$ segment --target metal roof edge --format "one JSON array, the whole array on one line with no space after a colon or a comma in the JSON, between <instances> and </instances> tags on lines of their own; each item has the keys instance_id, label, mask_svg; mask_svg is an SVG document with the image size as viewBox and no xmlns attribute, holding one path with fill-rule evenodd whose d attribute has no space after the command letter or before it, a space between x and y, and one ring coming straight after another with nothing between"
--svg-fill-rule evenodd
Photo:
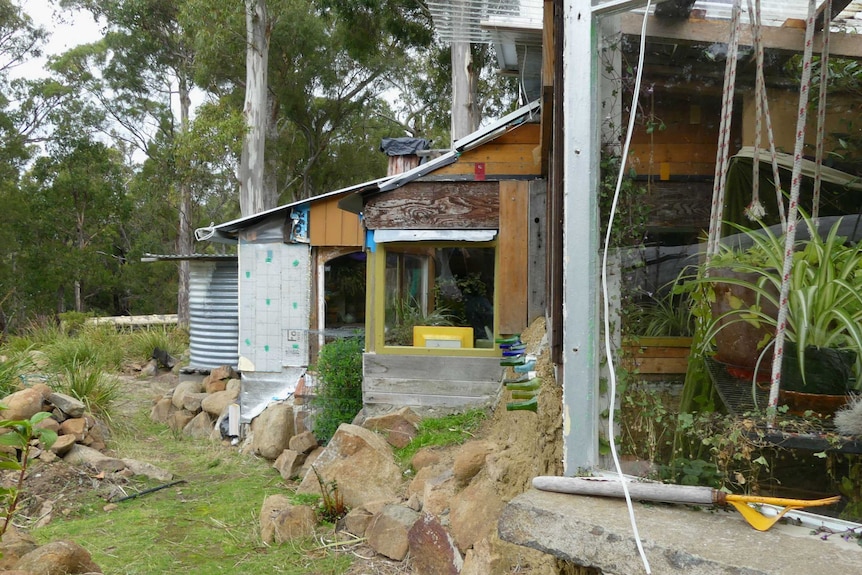
<instances>
[{"instance_id":1,"label":"metal roof edge","mask_svg":"<svg viewBox=\"0 0 862 575\"><path fill-rule=\"evenodd\" d=\"M357 191L363 188L376 185L392 177L386 176L315 196L279 206L268 210L236 219L217 225L212 225L196 229L194 233L197 241L212 241L226 243L235 243L236 239L231 234L265 219L300 205L322 200L339 195Z\"/></svg>"}]
</instances>

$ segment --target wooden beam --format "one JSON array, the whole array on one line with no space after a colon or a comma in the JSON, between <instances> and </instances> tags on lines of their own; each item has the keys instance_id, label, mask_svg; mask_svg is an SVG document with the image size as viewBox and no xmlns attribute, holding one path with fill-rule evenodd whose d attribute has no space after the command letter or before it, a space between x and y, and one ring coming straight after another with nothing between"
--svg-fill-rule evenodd
<instances>
[{"instance_id":1,"label":"wooden beam","mask_svg":"<svg viewBox=\"0 0 862 575\"><path fill-rule=\"evenodd\" d=\"M729 22L700 20L669 21L650 17L647 26L648 33L652 41L666 41L683 44L727 42ZM768 49L802 53L804 46L804 29L768 26L762 28L764 47ZM862 35L833 33L829 37L829 52L831 57L842 57L862 59ZM621 16L621 28L623 34L640 36L642 15L627 13ZM753 42L750 26L742 26L740 37L740 45L752 46ZM822 33L814 33L814 53L822 51Z\"/></svg>"}]
</instances>

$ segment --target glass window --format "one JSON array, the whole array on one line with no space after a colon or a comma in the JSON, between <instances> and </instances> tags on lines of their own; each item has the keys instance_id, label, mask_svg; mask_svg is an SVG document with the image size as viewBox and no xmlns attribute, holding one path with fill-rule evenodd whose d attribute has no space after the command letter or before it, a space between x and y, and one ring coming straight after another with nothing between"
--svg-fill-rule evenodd
<instances>
[{"instance_id":1,"label":"glass window","mask_svg":"<svg viewBox=\"0 0 862 575\"><path fill-rule=\"evenodd\" d=\"M495 249L491 247L479 247L474 245L450 246L423 244L387 245L385 249L385 344L392 346L450 347L492 347L494 332L494 306ZM414 326L425 326L435 328L414 333Z\"/></svg>"}]
</instances>

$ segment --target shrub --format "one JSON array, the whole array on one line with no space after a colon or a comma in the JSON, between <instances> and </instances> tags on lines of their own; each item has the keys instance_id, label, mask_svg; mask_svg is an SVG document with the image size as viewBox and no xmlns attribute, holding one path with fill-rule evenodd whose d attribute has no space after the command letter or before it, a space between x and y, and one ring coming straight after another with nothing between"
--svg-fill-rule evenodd
<instances>
[{"instance_id":1,"label":"shrub","mask_svg":"<svg viewBox=\"0 0 862 575\"><path fill-rule=\"evenodd\" d=\"M365 342L362 338L339 339L326 345L321 349L317 366L319 380L313 405L316 411L315 415L314 434L323 442L329 441L341 423L350 422L362 408L362 353Z\"/></svg>"}]
</instances>

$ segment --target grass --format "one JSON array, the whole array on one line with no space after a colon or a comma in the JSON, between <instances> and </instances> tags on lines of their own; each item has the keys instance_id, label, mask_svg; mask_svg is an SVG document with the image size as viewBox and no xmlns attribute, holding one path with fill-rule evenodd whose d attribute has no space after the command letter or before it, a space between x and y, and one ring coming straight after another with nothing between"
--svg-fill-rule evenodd
<instances>
[{"instance_id":1,"label":"grass","mask_svg":"<svg viewBox=\"0 0 862 575\"><path fill-rule=\"evenodd\" d=\"M350 565L352 554L323 546L313 539L281 545L264 546L259 535L259 511L266 496L279 493L291 496L292 488L284 482L268 461L244 455L215 443L175 435L163 425L152 423L144 412L129 417L128 425L118 432L112 447L124 456L146 461L174 472L176 479L184 479L186 483L118 503L115 511L103 511L104 502L95 496L69 515L33 532L40 543L68 538L84 546L105 573L132 575L207 573L256 574L261 573L309 574L341 574ZM134 493L156 485L151 481L139 481L127 492Z\"/></svg>"},{"instance_id":2,"label":"grass","mask_svg":"<svg viewBox=\"0 0 862 575\"><path fill-rule=\"evenodd\" d=\"M108 421L112 420L111 413L112 403L119 397L121 391L119 381L114 377L89 364L77 361L73 361L72 365L64 369L56 386L59 391L78 399L86 405L89 412Z\"/></svg>"},{"instance_id":3,"label":"grass","mask_svg":"<svg viewBox=\"0 0 862 575\"><path fill-rule=\"evenodd\" d=\"M425 447L442 446L461 444L474 437L479 428L487 416L486 412L481 409L472 409L462 413L436 418L423 419L420 423L418 433L411 443L403 448L395 450L396 461L403 467L409 467L412 458L416 452Z\"/></svg>"}]
</instances>

